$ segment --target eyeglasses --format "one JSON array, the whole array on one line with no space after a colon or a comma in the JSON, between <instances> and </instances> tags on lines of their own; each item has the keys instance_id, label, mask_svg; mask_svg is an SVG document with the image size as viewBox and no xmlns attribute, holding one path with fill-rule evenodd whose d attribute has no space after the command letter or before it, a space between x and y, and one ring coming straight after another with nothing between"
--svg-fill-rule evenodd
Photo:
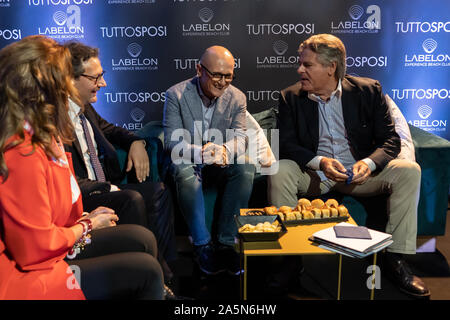
<instances>
[{"instance_id":1,"label":"eyeglasses","mask_svg":"<svg viewBox=\"0 0 450 320\"><path fill-rule=\"evenodd\" d=\"M105 75L106 71L103 71L102 73L97 76L85 75L87 74L82 74L79 76L83 76L89 79L94 81L94 84L97 84L100 79Z\"/></svg>"},{"instance_id":2,"label":"eyeglasses","mask_svg":"<svg viewBox=\"0 0 450 320\"><path fill-rule=\"evenodd\" d=\"M232 74L213 73L206 68L203 64L200 64L203 69L205 69L213 81L221 81L222 78L224 78L225 82L229 82L233 81L236 77L234 73Z\"/></svg>"}]
</instances>

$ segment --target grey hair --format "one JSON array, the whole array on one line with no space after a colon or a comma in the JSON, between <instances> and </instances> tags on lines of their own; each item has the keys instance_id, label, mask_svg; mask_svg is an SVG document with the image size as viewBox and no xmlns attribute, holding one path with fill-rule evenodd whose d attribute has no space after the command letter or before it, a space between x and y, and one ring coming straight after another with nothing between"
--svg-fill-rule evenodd
<instances>
[{"instance_id":1,"label":"grey hair","mask_svg":"<svg viewBox=\"0 0 450 320\"><path fill-rule=\"evenodd\" d=\"M301 43L298 50L299 54L304 50L308 49L312 51L317 54L317 58L320 63L325 66L329 66L331 63L336 62L336 67L335 76L336 80L343 79L346 73L346 50L344 45L342 41L338 38L330 34L318 34L311 37Z\"/></svg>"}]
</instances>

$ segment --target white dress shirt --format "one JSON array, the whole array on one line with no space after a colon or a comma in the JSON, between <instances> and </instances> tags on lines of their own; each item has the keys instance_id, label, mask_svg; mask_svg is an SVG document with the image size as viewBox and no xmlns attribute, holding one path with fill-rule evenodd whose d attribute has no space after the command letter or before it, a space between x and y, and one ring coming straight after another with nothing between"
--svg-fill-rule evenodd
<instances>
[{"instance_id":1,"label":"white dress shirt","mask_svg":"<svg viewBox=\"0 0 450 320\"><path fill-rule=\"evenodd\" d=\"M86 140L81 122L79 115L81 113L81 109L76 103L69 99L69 116L75 129L75 133L77 138L80 145L81 150L83 158L88 174L88 178L91 180L96 180L96 175L91 163ZM94 138L94 134L90 122L86 119L87 126L92 139L93 144L98 156L97 144Z\"/></svg>"},{"instance_id":2,"label":"white dress shirt","mask_svg":"<svg viewBox=\"0 0 450 320\"><path fill-rule=\"evenodd\" d=\"M95 172L91 163L86 140L80 118L81 109L76 103L69 99L69 116L75 129L75 133L81 148L82 155L88 174L88 179L95 181L96 177ZM94 137L94 133L91 125L88 119L86 119L88 130L95 149L98 156L98 151L97 144ZM111 192L119 190L117 186L111 184Z\"/></svg>"}]
</instances>

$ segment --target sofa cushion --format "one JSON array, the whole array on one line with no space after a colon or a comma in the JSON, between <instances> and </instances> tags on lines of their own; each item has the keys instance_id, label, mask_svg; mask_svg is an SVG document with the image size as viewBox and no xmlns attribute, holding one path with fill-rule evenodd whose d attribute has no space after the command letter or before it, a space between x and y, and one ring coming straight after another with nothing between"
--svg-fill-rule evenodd
<instances>
[{"instance_id":1,"label":"sofa cushion","mask_svg":"<svg viewBox=\"0 0 450 320\"><path fill-rule=\"evenodd\" d=\"M261 112L255 113L252 114L253 117L259 125L263 130L266 129L266 136L269 143L271 146L272 138L272 137L270 129L276 129L277 127L277 120L278 110L274 107L268 109Z\"/></svg>"},{"instance_id":2,"label":"sofa cushion","mask_svg":"<svg viewBox=\"0 0 450 320\"><path fill-rule=\"evenodd\" d=\"M263 130L259 124L249 112L247 112L246 115L247 134L248 140L248 146L244 156L248 162L254 164L256 169L257 173L266 174L270 174L276 169L277 165L275 165L276 159L265 134L269 130L265 129ZM267 165L272 164L271 167Z\"/></svg>"}]
</instances>

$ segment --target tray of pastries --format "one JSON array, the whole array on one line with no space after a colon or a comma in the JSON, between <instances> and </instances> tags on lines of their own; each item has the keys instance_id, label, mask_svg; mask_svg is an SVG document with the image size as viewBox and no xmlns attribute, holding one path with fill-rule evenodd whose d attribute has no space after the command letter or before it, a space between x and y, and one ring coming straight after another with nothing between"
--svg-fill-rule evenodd
<instances>
[{"instance_id":1,"label":"tray of pastries","mask_svg":"<svg viewBox=\"0 0 450 320\"><path fill-rule=\"evenodd\" d=\"M274 206L266 207L262 209L251 209L241 213L244 216L257 216L261 215L274 216L279 216L281 221L283 221L285 225L300 224L311 224L318 223L339 222L348 220L349 216L348 210L344 205L340 204L334 199L329 199L325 202L320 199L315 199L311 201L305 198L301 198L295 207L285 206L278 208Z\"/></svg>"},{"instance_id":2,"label":"tray of pastries","mask_svg":"<svg viewBox=\"0 0 450 320\"><path fill-rule=\"evenodd\" d=\"M245 216L239 215L241 216L235 216L236 226L237 224L238 232L239 236L245 241L276 241L283 235L288 231L281 219L278 215L251 215Z\"/></svg>"}]
</instances>

